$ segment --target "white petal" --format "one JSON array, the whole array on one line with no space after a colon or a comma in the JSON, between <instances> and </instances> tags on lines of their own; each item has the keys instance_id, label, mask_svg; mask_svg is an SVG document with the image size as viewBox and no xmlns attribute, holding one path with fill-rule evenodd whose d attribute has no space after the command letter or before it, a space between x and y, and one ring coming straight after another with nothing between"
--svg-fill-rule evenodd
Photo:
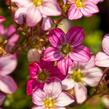
<instances>
[{"instance_id":1,"label":"white petal","mask_svg":"<svg viewBox=\"0 0 109 109\"><path fill-rule=\"evenodd\" d=\"M32 109L46 109L42 106L36 106L38 107L34 106L36 107L32 107Z\"/></svg>"},{"instance_id":2,"label":"white petal","mask_svg":"<svg viewBox=\"0 0 109 109\"><path fill-rule=\"evenodd\" d=\"M86 87L82 84L78 84L80 83L76 84L74 89L77 102L79 103L83 103L87 98L87 91Z\"/></svg>"},{"instance_id":3,"label":"white petal","mask_svg":"<svg viewBox=\"0 0 109 109\"><path fill-rule=\"evenodd\" d=\"M45 92L48 96L52 96L54 98L58 97L59 95L62 91L62 86L60 82L61 81L56 80L50 83L46 83L44 86L44 90Z\"/></svg>"},{"instance_id":4,"label":"white petal","mask_svg":"<svg viewBox=\"0 0 109 109\"><path fill-rule=\"evenodd\" d=\"M1 57L0 60L0 75L4 75L2 76L9 74L13 72L17 65L17 62L16 55L6 55L8 56Z\"/></svg>"},{"instance_id":5,"label":"white petal","mask_svg":"<svg viewBox=\"0 0 109 109\"><path fill-rule=\"evenodd\" d=\"M63 106L67 106L74 102L74 99L68 96L66 93L63 92L57 97L56 102L56 106L61 106L59 107Z\"/></svg>"}]
</instances>

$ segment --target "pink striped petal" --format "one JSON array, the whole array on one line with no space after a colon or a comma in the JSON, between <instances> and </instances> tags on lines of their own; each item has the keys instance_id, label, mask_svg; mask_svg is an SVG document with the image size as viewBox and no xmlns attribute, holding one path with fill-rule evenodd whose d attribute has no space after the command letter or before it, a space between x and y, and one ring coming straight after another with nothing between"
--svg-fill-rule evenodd
<instances>
[{"instance_id":1,"label":"pink striped petal","mask_svg":"<svg viewBox=\"0 0 109 109\"><path fill-rule=\"evenodd\" d=\"M90 57L90 53L88 48L84 46L81 45L81 46L76 47L70 55L70 58L75 61L81 62L85 62L89 61Z\"/></svg>"},{"instance_id":2,"label":"pink striped petal","mask_svg":"<svg viewBox=\"0 0 109 109\"><path fill-rule=\"evenodd\" d=\"M47 61L55 61L60 59L61 57L60 52L56 49L52 47L49 47L45 50L43 59Z\"/></svg>"},{"instance_id":3,"label":"pink striped petal","mask_svg":"<svg viewBox=\"0 0 109 109\"><path fill-rule=\"evenodd\" d=\"M69 10L68 11L68 18L71 20L79 19L83 16L81 10L80 12L80 8L79 10L75 5L76 4L72 4Z\"/></svg>"},{"instance_id":4,"label":"pink striped petal","mask_svg":"<svg viewBox=\"0 0 109 109\"><path fill-rule=\"evenodd\" d=\"M82 84L76 84L74 89L77 102L81 104L82 103L87 99L87 88Z\"/></svg>"},{"instance_id":5,"label":"pink striped petal","mask_svg":"<svg viewBox=\"0 0 109 109\"><path fill-rule=\"evenodd\" d=\"M14 93L17 89L17 86L14 80L9 76L0 76L0 90L5 93L10 94Z\"/></svg>"},{"instance_id":6,"label":"pink striped petal","mask_svg":"<svg viewBox=\"0 0 109 109\"><path fill-rule=\"evenodd\" d=\"M4 94L0 92L0 107L2 105L4 100L5 100L5 94Z\"/></svg>"},{"instance_id":7,"label":"pink striped petal","mask_svg":"<svg viewBox=\"0 0 109 109\"><path fill-rule=\"evenodd\" d=\"M49 33L49 40L51 44L53 47L57 47L63 43L65 42L65 36L64 32L60 29L58 28L54 28L56 29L52 29Z\"/></svg>"},{"instance_id":8,"label":"pink striped petal","mask_svg":"<svg viewBox=\"0 0 109 109\"><path fill-rule=\"evenodd\" d=\"M43 101L46 97L46 93L41 90L42 89L37 89L32 95L32 99L33 103L39 106L43 105Z\"/></svg>"},{"instance_id":9,"label":"pink striped petal","mask_svg":"<svg viewBox=\"0 0 109 109\"><path fill-rule=\"evenodd\" d=\"M80 45L84 39L84 37L85 37L83 28L79 27L72 27L68 32L66 35L67 41L71 44L72 44L73 47Z\"/></svg>"},{"instance_id":10,"label":"pink striped petal","mask_svg":"<svg viewBox=\"0 0 109 109\"><path fill-rule=\"evenodd\" d=\"M33 6L32 6L27 9L26 20L27 25L31 27L35 26L35 25L41 21L42 17L42 16L38 8L36 8ZM29 14L28 15L28 13L29 13Z\"/></svg>"},{"instance_id":11,"label":"pink striped petal","mask_svg":"<svg viewBox=\"0 0 109 109\"><path fill-rule=\"evenodd\" d=\"M4 56L0 58L0 75L4 76L9 74L13 72L15 69L17 65L17 62L16 55L6 55L8 56Z\"/></svg>"},{"instance_id":12,"label":"pink striped petal","mask_svg":"<svg viewBox=\"0 0 109 109\"><path fill-rule=\"evenodd\" d=\"M63 106L61 107L67 106L74 102L74 99L69 97L67 94L68 93L63 92L57 97L56 102L56 106L61 106L59 107Z\"/></svg>"},{"instance_id":13,"label":"pink striped petal","mask_svg":"<svg viewBox=\"0 0 109 109\"><path fill-rule=\"evenodd\" d=\"M54 80L54 81L49 83L45 83L44 87L44 91L47 95L48 96L52 96L54 99L58 97L62 91L62 86L59 80Z\"/></svg>"},{"instance_id":14,"label":"pink striped petal","mask_svg":"<svg viewBox=\"0 0 109 109\"><path fill-rule=\"evenodd\" d=\"M0 35L4 35L5 33L5 29L3 25L1 23L0 26Z\"/></svg>"},{"instance_id":15,"label":"pink striped petal","mask_svg":"<svg viewBox=\"0 0 109 109\"><path fill-rule=\"evenodd\" d=\"M97 53L95 60L95 64L98 66L103 67L109 67L109 56L102 52L98 52L100 53Z\"/></svg>"},{"instance_id":16,"label":"pink striped petal","mask_svg":"<svg viewBox=\"0 0 109 109\"><path fill-rule=\"evenodd\" d=\"M0 16L0 23L3 23L6 19L2 16Z\"/></svg>"},{"instance_id":17,"label":"pink striped petal","mask_svg":"<svg viewBox=\"0 0 109 109\"><path fill-rule=\"evenodd\" d=\"M109 34L105 35L104 39L103 37L102 46L104 51L108 56L109 54L109 35L107 35Z\"/></svg>"},{"instance_id":18,"label":"pink striped petal","mask_svg":"<svg viewBox=\"0 0 109 109\"><path fill-rule=\"evenodd\" d=\"M60 70L62 73L62 74L66 75L68 72L70 66L73 66L73 63L71 59L69 58L64 58L66 59L62 59L58 61L57 65Z\"/></svg>"}]
</instances>

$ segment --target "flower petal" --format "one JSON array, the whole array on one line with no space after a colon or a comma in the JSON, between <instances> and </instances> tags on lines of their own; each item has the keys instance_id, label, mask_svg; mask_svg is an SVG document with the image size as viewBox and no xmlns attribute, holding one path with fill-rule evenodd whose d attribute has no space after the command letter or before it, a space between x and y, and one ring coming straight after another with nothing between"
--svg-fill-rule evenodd
<instances>
[{"instance_id":1,"label":"flower petal","mask_svg":"<svg viewBox=\"0 0 109 109\"><path fill-rule=\"evenodd\" d=\"M67 93L63 92L57 97L56 102L56 106L61 106L59 107L63 106L67 106L74 102L74 99L68 96Z\"/></svg>"},{"instance_id":2,"label":"flower petal","mask_svg":"<svg viewBox=\"0 0 109 109\"><path fill-rule=\"evenodd\" d=\"M82 84L78 84L80 83L76 84L74 89L77 102L79 103L83 103L87 98L87 91L86 87Z\"/></svg>"},{"instance_id":3,"label":"flower petal","mask_svg":"<svg viewBox=\"0 0 109 109\"><path fill-rule=\"evenodd\" d=\"M49 1L47 2L48 1L44 2L43 8L41 10L42 14L46 15L47 16L56 16L61 15L61 10L59 6L56 2L51 2Z\"/></svg>"},{"instance_id":4,"label":"flower petal","mask_svg":"<svg viewBox=\"0 0 109 109\"><path fill-rule=\"evenodd\" d=\"M16 55L9 55L1 57L0 58L0 75L3 75L4 76L9 74L13 72L17 65L17 62Z\"/></svg>"},{"instance_id":5,"label":"flower petal","mask_svg":"<svg viewBox=\"0 0 109 109\"><path fill-rule=\"evenodd\" d=\"M6 19L2 16L0 16L0 23L3 23Z\"/></svg>"},{"instance_id":6,"label":"flower petal","mask_svg":"<svg viewBox=\"0 0 109 109\"><path fill-rule=\"evenodd\" d=\"M40 106L44 105L43 104L43 101L46 97L46 93L40 89L37 89L32 95L32 102L37 105Z\"/></svg>"},{"instance_id":7,"label":"flower petal","mask_svg":"<svg viewBox=\"0 0 109 109\"><path fill-rule=\"evenodd\" d=\"M57 28L53 29L49 32L49 40L50 42L53 47L57 47L65 42L65 34L61 29Z\"/></svg>"},{"instance_id":8,"label":"flower petal","mask_svg":"<svg viewBox=\"0 0 109 109\"><path fill-rule=\"evenodd\" d=\"M102 52L98 52L100 53L97 53L95 60L95 64L98 66L103 67L109 67L109 56Z\"/></svg>"},{"instance_id":9,"label":"flower petal","mask_svg":"<svg viewBox=\"0 0 109 109\"><path fill-rule=\"evenodd\" d=\"M90 53L88 48L84 46L80 45L82 46L75 47L73 51L70 55L70 58L75 61L82 62L83 62L83 63L88 61L90 58Z\"/></svg>"},{"instance_id":10,"label":"flower petal","mask_svg":"<svg viewBox=\"0 0 109 109\"><path fill-rule=\"evenodd\" d=\"M78 10L76 6L74 5L76 4L72 4L69 9L68 12L68 19L72 20L79 19L83 16L79 8Z\"/></svg>"},{"instance_id":11,"label":"flower petal","mask_svg":"<svg viewBox=\"0 0 109 109\"><path fill-rule=\"evenodd\" d=\"M84 39L85 35L84 34L83 28L79 27L72 27L68 32L66 35L67 40L71 45L72 43L73 47L80 45Z\"/></svg>"},{"instance_id":12,"label":"flower petal","mask_svg":"<svg viewBox=\"0 0 109 109\"><path fill-rule=\"evenodd\" d=\"M26 22L28 26L32 27L34 26L41 21L42 17L40 12L39 9L34 7L34 6L32 6L27 9L27 12L28 12L26 15ZM28 13L30 13L28 14Z\"/></svg>"},{"instance_id":13,"label":"flower petal","mask_svg":"<svg viewBox=\"0 0 109 109\"><path fill-rule=\"evenodd\" d=\"M85 77L84 80L88 85L92 87L97 86L102 76L103 75L102 70L97 67L92 67L94 68L87 69L85 75L84 73Z\"/></svg>"},{"instance_id":14,"label":"flower petal","mask_svg":"<svg viewBox=\"0 0 109 109\"><path fill-rule=\"evenodd\" d=\"M34 109L46 109L42 106L36 106L38 107L35 106L31 108Z\"/></svg>"},{"instance_id":15,"label":"flower petal","mask_svg":"<svg viewBox=\"0 0 109 109\"><path fill-rule=\"evenodd\" d=\"M62 81L62 86L64 90L68 90L73 88L75 85L75 81L74 83L73 79L67 78Z\"/></svg>"},{"instance_id":16,"label":"flower petal","mask_svg":"<svg viewBox=\"0 0 109 109\"><path fill-rule=\"evenodd\" d=\"M109 35L107 35L109 34L105 35L104 39L103 37L102 46L104 51L108 56L109 54Z\"/></svg>"},{"instance_id":17,"label":"flower petal","mask_svg":"<svg viewBox=\"0 0 109 109\"><path fill-rule=\"evenodd\" d=\"M68 72L70 66L72 65L73 67L73 63L72 60L68 57L69 58L62 59L58 61L57 65L60 70L62 73L62 74L66 75Z\"/></svg>"},{"instance_id":18,"label":"flower petal","mask_svg":"<svg viewBox=\"0 0 109 109\"><path fill-rule=\"evenodd\" d=\"M52 47L49 47L45 50L43 59L46 61L55 61L60 59L61 57L60 53L57 49Z\"/></svg>"},{"instance_id":19,"label":"flower petal","mask_svg":"<svg viewBox=\"0 0 109 109\"><path fill-rule=\"evenodd\" d=\"M14 80L9 76L0 76L0 90L5 93L10 94L14 93L16 91L17 87L17 86Z\"/></svg>"},{"instance_id":20,"label":"flower petal","mask_svg":"<svg viewBox=\"0 0 109 109\"><path fill-rule=\"evenodd\" d=\"M54 80L54 81L49 83L45 83L44 88L44 90L47 95L48 96L52 96L54 98L58 97L59 95L62 91L62 86L59 80Z\"/></svg>"},{"instance_id":21,"label":"flower petal","mask_svg":"<svg viewBox=\"0 0 109 109\"><path fill-rule=\"evenodd\" d=\"M42 23L42 29L46 31L47 30L51 28L52 23L53 23L51 18L49 17L44 17Z\"/></svg>"}]
</instances>

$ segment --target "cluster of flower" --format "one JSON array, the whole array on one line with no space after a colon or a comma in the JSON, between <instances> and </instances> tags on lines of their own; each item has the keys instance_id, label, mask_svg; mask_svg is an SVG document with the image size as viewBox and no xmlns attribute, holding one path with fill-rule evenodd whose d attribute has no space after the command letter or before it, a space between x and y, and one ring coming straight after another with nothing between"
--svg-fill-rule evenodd
<instances>
[{"instance_id":1,"label":"cluster of flower","mask_svg":"<svg viewBox=\"0 0 109 109\"><path fill-rule=\"evenodd\" d=\"M32 62L29 66L29 75L30 77L27 83L27 95L32 95L32 100L35 105L32 109L65 109L65 107L73 103L83 103L87 99L88 93L87 86L94 87L98 86L103 76L103 71L98 67L109 67L109 35L105 36L102 43L103 51L98 53L94 56L90 51L88 47L84 46L82 43L85 37L83 28L79 27L71 27L67 33L64 33L64 31L58 28L54 28L48 31L48 44L39 54L37 61ZM15 18L16 23L22 25L26 25L31 28L31 27L40 26L44 30L50 29L55 22L53 21L52 16L61 16L64 18L68 18L69 20L73 20L81 18L83 16L90 16L99 11L97 4L103 0L59 0L57 3L57 0L12 0L12 2L16 4L15 15L14 20ZM4 29L3 22L5 19L2 17L0 17L0 55L3 57L0 57L0 64L1 68L0 75L0 90L2 93L0 93L0 105L4 99L4 93L13 93L16 89L16 85L12 78L6 75L10 74L15 68L17 64L16 59L16 55L11 53L13 53L12 49L15 45L19 37L16 33L14 26L9 26L8 29ZM38 23L41 22L41 25Z\"/></svg>"}]
</instances>

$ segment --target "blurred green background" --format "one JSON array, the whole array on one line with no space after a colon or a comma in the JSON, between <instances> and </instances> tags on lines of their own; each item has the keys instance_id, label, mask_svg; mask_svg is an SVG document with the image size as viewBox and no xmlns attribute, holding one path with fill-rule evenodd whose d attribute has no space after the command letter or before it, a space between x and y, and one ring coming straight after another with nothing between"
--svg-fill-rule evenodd
<instances>
[{"instance_id":1,"label":"blurred green background","mask_svg":"<svg viewBox=\"0 0 109 109\"><path fill-rule=\"evenodd\" d=\"M86 18L86 17L79 20L74 21L70 21L70 23L74 26L78 25L83 27L85 30L86 38L84 42L86 46L87 45L90 48L93 53L97 53L100 49L101 51L101 41L104 35L104 34L109 33L109 0L104 0L104 2L99 4L98 4L100 11L101 12L89 18ZM26 82L28 78L28 70L27 65L28 65L26 52L22 52L20 56L19 57L18 62L18 66L12 75L13 77L16 81L18 85L18 89L16 93L12 95L8 95L6 100L5 101L4 105L4 109L31 109L32 105L31 97L26 96L26 90L25 92L26 86ZM89 100L89 101L84 104L72 107L72 106L67 109L106 109L105 105L102 102L100 98L101 97L96 97ZM6 4L5 5L5 0L0 0L0 15L6 16L7 20L5 24L7 26L12 23L11 15Z\"/></svg>"}]
</instances>

